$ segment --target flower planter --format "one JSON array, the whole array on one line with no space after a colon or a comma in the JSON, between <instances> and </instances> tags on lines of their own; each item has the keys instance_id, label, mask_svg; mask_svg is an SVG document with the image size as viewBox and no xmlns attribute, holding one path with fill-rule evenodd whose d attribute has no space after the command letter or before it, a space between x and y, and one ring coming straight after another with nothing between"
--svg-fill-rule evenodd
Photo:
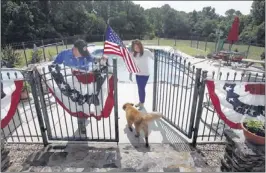
<instances>
[{"instance_id":1,"label":"flower planter","mask_svg":"<svg viewBox=\"0 0 266 173\"><path fill-rule=\"evenodd\" d=\"M265 145L265 137L259 136L254 133L250 132L244 125L245 124L241 123L241 126L243 130L244 135L247 141L249 141L251 143L259 145Z\"/></svg>"}]
</instances>

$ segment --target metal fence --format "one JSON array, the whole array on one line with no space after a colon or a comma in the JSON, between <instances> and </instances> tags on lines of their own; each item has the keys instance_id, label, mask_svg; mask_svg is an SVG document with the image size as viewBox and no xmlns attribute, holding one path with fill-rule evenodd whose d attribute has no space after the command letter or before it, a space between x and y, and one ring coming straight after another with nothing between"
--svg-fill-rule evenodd
<instances>
[{"instance_id":1,"label":"metal fence","mask_svg":"<svg viewBox=\"0 0 266 173\"><path fill-rule=\"evenodd\" d=\"M254 74L250 73L246 74L242 73L221 73L217 74L214 72L203 71L199 68L195 68L185 57L164 52L165 51L156 51L154 65L153 106L153 110L156 111L162 112L164 116L164 120L166 121L187 137L194 146L198 142L224 142L224 130L229 127L219 118L208 96L208 92L205 85L205 79L215 79L229 81L265 82L265 74L260 74L258 73Z\"/></svg>"},{"instance_id":2,"label":"metal fence","mask_svg":"<svg viewBox=\"0 0 266 173\"><path fill-rule=\"evenodd\" d=\"M83 99L92 106L98 105L100 110L103 109L104 99L102 90L98 91L100 84L108 93L113 87L112 95L113 93L113 100L107 100L114 103L114 108L110 115L104 118L98 119L91 117L86 118L83 116L79 116L79 114L75 117L65 108L64 105L59 105L58 99L62 101L65 93L61 92L61 97L52 93L59 90L60 86L56 81L52 71L46 70L51 66L40 67L27 71L23 70L7 69L2 70L1 75L9 75L11 70L16 71L10 75L12 75L16 75L21 72L24 85L28 83L30 87L25 87L25 94L29 96L25 101L21 100L15 114L7 126L2 129L2 135L7 142L14 143L28 143L26 142L37 143L41 142L45 145L53 141L88 141L119 142L118 119L117 94L117 82L117 60L114 58L112 63L109 62L109 66L102 66L98 64L92 64L92 70L89 74L97 77L97 81L101 81L102 83L95 82L89 83L78 83L70 87L85 88L89 94L85 95L89 100ZM64 79L69 80L75 78L73 75L67 75L67 70L71 72L75 69L63 66L62 65L61 73ZM7 82L16 79L14 76L13 79L7 78L1 82ZM82 112L90 114L90 110L83 109ZM77 71L82 77L82 74L88 74L85 70L85 72ZM70 101L68 98L64 103L71 105ZM95 114L99 115L99 112L95 108L96 112ZM110 76L113 82L111 84L109 78ZM66 81L70 85L71 85L71 81ZM98 104L94 103L98 98ZM72 112L78 112L78 110L72 110ZM47 76L51 76L48 80ZM93 91L89 90L93 87ZM83 132L81 128L85 128ZM77 108L77 105L72 106Z\"/></svg>"},{"instance_id":3,"label":"metal fence","mask_svg":"<svg viewBox=\"0 0 266 173\"><path fill-rule=\"evenodd\" d=\"M200 78L199 71L182 57L164 52L165 51L156 51L155 61L154 76L154 87L153 110L155 110L164 113L164 119L169 123L178 129L178 130L189 138L192 136L193 119L195 112L195 108L196 104L192 101L195 100L197 96L195 93L196 80L197 82Z\"/></svg>"},{"instance_id":4,"label":"metal fence","mask_svg":"<svg viewBox=\"0 0 266 173\"><path fill-rule=\"evenodd\" d=\"M1 129L1 134L4 140L8 142L15 143L36 143L47 142L44 140L43 142L42 134L43 128L44 130L42 119L40 119L41 116L39 107L39 102L36 98L36 88L34 84L34 79L32 71L21 70L9 69L5 69L1 68L1 83L7 83L11 86L14 84L10 81L21 79L23 79L23 85L29 87L23 87L19 104L14 115L9 123L6 127ZM5 88L4 89L2 84L1 90L4 92ZM4 104L2 99L2 104ZM3 116L5 115L0 115Z\"/></svg>"},{"instance_id":5,"label":"metal fence","mask_svg":"<svg viewBox=\"0 0 266 173\"><path fill-rule=\"evenodd\" d=\"M229 128L220 118L214 108L210 100L208 92L205 85L203 90L206 91L201 94L200 93L199 100L203 99L199 105L199 107L200 105L202 110L202 114L197 116L196 124L198 124L198 129L199 129L196 135L196 138L194 142L221 142L225 141L224 134L224 130ZM208 79L213 79L224 80L230 82L265 82L265 73L261 74L257 73L256 74L248 73L249 74L241 73L224 73L220 72L218 75L214 72L205 72L205 79L208 75Z\"/></svg>"},{"instance_id":6,"label":"metal fence","mask_svg":"<svg viewBox=\"0 0 266 173\"><path fill-rule=\"evenodd\" d=\"M195 144L197 142L218 142L223 141L223 132L225 128L228 128L217 115L210 102L205 86L204 81L206 77L211 78L217 77L221 80L240 81L265 81L265 75L255 74L242 74L236 73L232 74L228 73L226 74L222 73L216 74L198 69L193 65L184 57L156 50L154 63L153 110L162 112L166 121L178 130ZM4 138L9 142L43 142L45 145L51 141L59 140L68 141L100 141L119 142L118 125L117 90L117 82L113 83L114 91L114 110L112 116L100 121L100 122L91 117L86 122L86 131L84 135L78 130L78 121L59 105L54 95L47 91L49 87L51 90L56 90L57 83L46 76L52 75L52 72L46 69L32 70L16 70L21 72L25 83L28 83L30 87L25 89L25 93L30 96L25 101L21 101L15 115L8 126L2 130ZM113 75L116 82L117 78L117 63L114 59L113 64L110 68L114 68L112 72L101 72L101 75ZM56 55L60 50L58 44L63 42L57 42L55 45ZM41 47L44 54L50 45ZM62 73L66 75L66 67L62 67ZM5 75L13 76L17 73L11 74L7 73ZM65 75L65 79L74 77ZM65 41L64 48L68 47ZM1 79L3 79L2 71L1 73ZM83 113L88 110L82 110ZM13 69L5 69L11 71ZM51 83L48 87L47 83ZM62 95L58 97L62 99ZM68 105L70 100L67 100Z\"/></svg>"},{"instance_id":7,"label":"metal fence","mask_svg":"<svg viewBox=\"0 0 266 173\"><path fill-rule=\"evenodd\" d=\"M241 52L241 53L245 54L245 57L251 59L260 59L260 55L265 51L264 45L262 45L254 43L244 43L239 41L231 45L230 43L226 42L224 44L223 48L224 50L228 50L230 49L233 51ZM190 47L197 49L203 52L202 53L202 54L206 54L215 52L217 44L217 41L210 40L207 38L195 37L191 37L190 43ZM200 54L201 54L201 52L197 53Z\"/></svg>"},{"instance_id":8,"label":"metal fence","mask_svg":"<svg viewBox=\"0 0 266 173\"><path fill-rule=\"evenodd\" d=\"M47 61L52 60L54 56L58 54L61 51L65 49L71 48L73 44L76 40L80 38L86 40L90 44L96 44L103 45L104 39L105 39L104 35L78 35L74 36L66 37L62 38L48 39L31 41L19 43L1 44L2 52L8 52L3 49L12 48L13 52L9 56L15 58L15 64L10 64L19 67L24 67L29 65L35 62L32 58L34 46L36 46L38 50L37 58L36 58L38 62L43 61ZM194 54L193 50L192 52L194 56L198 55L202 55L206 56L206 54L214 52L217 43L206 38L197 37L193 36L189 37L179 36L168 38L150 38L140 35L120 35L120 38L126 42L134 39L138 39L142 40L144 44L160 45L165 46L174 46L183 49L184 46L195 48L199 50ZM232 50L238 49L239 52L244 52L247 58L260 59L260 55L264 50L264 46L256 44L247 44L239 42L232 45ZM224 49L229 49L230 44L226 43L225 42Z\"/></svg>"},{"instance_id":9,"label":"metal fence","mask_svg":"<svg viewBox=\"0 0 266 173\"><path fill-rule=\"evenodd\" d=\"M12 63L6 66L11 68L16 67L26 67L30 64L33 64L37 62L49 61L60 52L65 49L68 49L72 47L74 42L78 39L84 39L89 44L103 45L104 39L104 35L77 35L68 37L51 39L37 40L25 42L17 43L3 44L1 45L2 53L7 52L7 54L3 56L2 60L10 61L10 59L14 59L15 63ZM189 46L190 42L189 37L175 37L175 39L171 38L148 38L141 35L120 35L120 39L125 40L125 43L129 43L129 41L134 39L138 39L142 40L144 44L160 45L171 46L177 46L180 44Z\"/></svg>"}]
</instances>

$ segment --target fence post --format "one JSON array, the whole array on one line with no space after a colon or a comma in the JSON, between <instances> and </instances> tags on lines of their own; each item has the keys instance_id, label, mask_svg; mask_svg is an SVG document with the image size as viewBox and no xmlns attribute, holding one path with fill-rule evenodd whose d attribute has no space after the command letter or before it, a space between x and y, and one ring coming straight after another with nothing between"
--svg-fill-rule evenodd
<instances>
[{"instance_id":1,"label":"fence post","mask_svg":"<svg viewBox=\"0 0 266 173\"><path fill-rule=\"evenodd\" d=\"M37 81L36 85L37 83L37 87L39 92L41 107L42 111L44 115L43 116L46 126L47 130L48 139L51 139L52 137L51 131L50 126L51 128L50 123L48 117L48 113L47 111L45 102L44 97L44 92L42 87L41 78L41 77L37 70L35 72L36 75L35 76Z\"/></svg>"},{"instance_id":2,"label":"fence post","mask_svg":"<svg viewBox=\"0 0 266 173\"><path fill-rule=\"evenodd\" d=\"M42 42L42 46L44 59L46 61L45 51L43 39Z\"/></svg>"},{"instance_id":3,"label":"fence post","mask_svg":"<svg viewBox=\"0 0 266 173\"><path fill-rule=\"evenodd\" d=\"M23 41L22 44L24 52L24 56L26 63L27 68L28 66L27 55L26 54L25 45Z\"/></svg>"},{"instance_id":4,"label":"fence post","mask_svg":"<svg viewBox=\"0 0 266 173\"><path fill-rule=\"evenodd\" d=\"M158 54L157 51L159 50L155 50L154 53L154 72L153 87L153 101L152 110L155 111L157 106L156 107L157 93L157 70L158 66L157 68L158 63L157 58Z\"/></svg>"},{"instance_id":5,"label":"fence post","mask_svg":"<svg viewBox=\"0 0 266 173\"><path fill-rule=\"evenodd\" d=\"M117 84L118 80L117 75L117 59L115 58L113 58L113 73L114 79L113 77L114 85L114 107L115 123L115 136L117 144L118 146L119 138L119 134L118 119L119 119L118 114L118 91Z\"/></svg>"},{"instance_id":6,"label":"fence post","mask_svg":"<svg viewBox=\"0 0 266 173\"><path fill-rule=\"evenodd\" d=\"M174 46L176 46L176 44L177 38L175 36L175 42Z\"/></svg>"},{"instance_id":7,"label":"fence post","mask_svg":"<svg viewBox=\"0 0 266 173\"><path fill-rule=\"evenodd\" d=\"M199 38L198 36L197 43L197 48L198 50Z\"/></svg>"},{"instance_id":8,"label":"fence post","mask_svg":"<svg viewBox=\"0 0 266 173\"><path fill-rule=\"evenodd\" d=\"M160 45L159 40L160 38L158 36L158 47Z\"/></svg>"},{"instance_id":9,"label":"fence post","mask_svg":"<svg viewBox=\"0 0 266 173\"><path fill-rule=\"evenodd\" d=\"M32 94L34 101L36 112L39 124L41 133L44 146L47 146L48 144L48 140L46 134L46 129L44 125L43 118L42 120L42 115L39 103L36 87L35 76L32 74L34 74L33 71L30 71L29 74L29 79L31 87L32 93Z\"/></svg>"},{"instance_id":10,"label":"fence post","mask_svg":"<svg viewBox=\"0 0 266 173\"><path fill-rule=\"evenodd\" d=\"M202 79L200 83L199 96L197 107L197 109L195 125L192 141L192 146L195 147L196 145L198 134L199 127L200 123L200 121L202 114L202 110L203 106L202 105L204 97L205 89L205 80L207 76L207 72L209 71L203 71L202 75Z\"/></svg>"},{"instance_id":11,"label":"fence post","mask_svg":"<svg viewBox=\"0 0 266 173\"><path fill-rule=\"evenodd\" d=\"M57 54L58 56L58 46L56 40L57 39L54 39L56 44L56 48Z\"/></svg>"},{"instance_id":12,"label":"fence post","mask_svg":"<svg viewBox=\"0 0 266 173\"><path fill-rule=\"evenodd\" d=\"M249 43L248 48L246 54L246 59L248 57L249 51L251 44L252 43Z\"/></svg>"},{"instance_id":13,"label":"fence post","mask_svg":"<svg viewBox=\"0 0 266 173\"><path fill-rule=\"evenodd\" d=\"M189 124L189 128L188 137L191 138L192 136L192 132L194 127L194 123L196 114L197 102L198 101L199 89L201 74L202 69L201 68L197 68L196 71L195 77L195 81L193 97L192 101L193 99L191 110L191 117L190 115L191 119Z\"/></svg>"},{"instance_id":14,"label":"fence post","mask_svg":"<svg viewBox=\"0 0 266 173\"><path fill-rule=\"evenodd\" d=\"M68 42L67 44L67 38L65 38L65 45L67 50L67 46Z\"/></svg>"},{"instance_id":15,"label":"fence post","mask_svg":"<svg viewBox=\"0 0 266 173\"><path fill-rule=\"evenodd\" d=\"M208 39L206 37L205 48L205 53L207 49L207 45L208 41L207 43Z\"/></svg>"},{"instance_id":16,"label":"fence post","mask_svg":"<svg viewBox=\"0 0 266 173\"><path fill-rule=\"evenodd\" d=\"M191 42L191 49L193 47L192 42L192 38L193 40L192 36L190 36Z\"/></svg>"},{"instance_id":17,"label":"fence post","mask_svg":"<svg viewBox=\"0 0 266 173\"><path fill-rule=\"evenodd\" d=\"M216 38L215 43L215 52L217 52L217 48L218 40Z\"/></svg>"}]
</instances>

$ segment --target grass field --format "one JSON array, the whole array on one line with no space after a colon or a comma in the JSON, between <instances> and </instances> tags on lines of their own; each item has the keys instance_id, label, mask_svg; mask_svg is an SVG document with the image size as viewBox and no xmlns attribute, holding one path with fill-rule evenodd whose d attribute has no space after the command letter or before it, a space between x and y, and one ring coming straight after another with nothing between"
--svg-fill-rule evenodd
<instances>
[{"instance_id":1,"label":"grass field","mask_svg":"<svg viewBox=\"0 0 266 173\"><path fill-rule=\"evenodd\" d=\"M192 41L192 48L191 45L191 41L189 40L181 40L159 39L155 39L153 40L143 40L144 45L145 44L149 44L165 46L171 46L191 56L202 55L206 56L209 53L214 52L215 48L215 43L211 42L207 42L199 41L198 45L197 46L197 41ZM61 46L54 46L50 47L40 48L39 49L42 53L41 58L44 59L49 60L59 52L67 48L71 48L73 46L71 45L65 45ZM20 63L16 66L21 67L26 65L25 56L28 62L31 60L31 55L32 49L26 49L25 51L23 50L17 50L20 54ZM260 59L260 54L264 51L264 47L262 47L250 46L249 51L247 58L252 59ZM234 50L237 48L239 52L246 52L248 49L248 45L233 45L232 50ZM103 45L103 42L94 42L93 44L99 45ZM225 44L223 48L229 50L229 44ZM205 49L205 45L206 47L206 52Z\"/></svg>"}]
</instances>

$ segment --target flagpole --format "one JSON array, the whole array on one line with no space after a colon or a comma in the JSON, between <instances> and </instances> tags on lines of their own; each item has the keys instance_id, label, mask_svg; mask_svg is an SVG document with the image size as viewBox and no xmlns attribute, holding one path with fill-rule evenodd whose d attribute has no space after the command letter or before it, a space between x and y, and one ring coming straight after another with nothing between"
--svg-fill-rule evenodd
<instances>
[{"instance_id":1,"label":"flagpole","mask_svg":"<svg viewBox=\"0 0 266 173\"><path fill-rule=\"evenodd\" d=\"M104 40L104 45L102 54L102 58L104 54L104 50L106 37L107 30L109 26L109 17L106 24L107 24L106 30L105 28L104 38L103 42Z\"/></svg>"},{"instance_id":2,"label":"flagpole","mask_svg":"<svg viewBox=\"0 0 266 173\"><path fill-rule=\"evenodd\" d=\"M109 11L110 6L108 4L108 18L106 23L107 25L105 32L104 39L104 44L102 56L103 58L104 54L105 43L107 30L109 26L110 18L110 9Z\"/></svg>"}]
</instances>

